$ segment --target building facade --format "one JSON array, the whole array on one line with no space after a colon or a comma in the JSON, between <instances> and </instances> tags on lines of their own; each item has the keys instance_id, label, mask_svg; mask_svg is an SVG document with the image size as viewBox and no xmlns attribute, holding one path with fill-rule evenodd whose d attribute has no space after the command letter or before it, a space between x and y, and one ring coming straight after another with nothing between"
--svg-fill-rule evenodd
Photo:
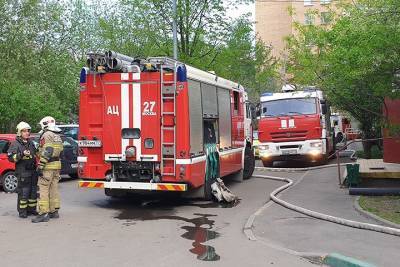
<instances>
[{"instance_id":1,"label":"building facade","mask_svg":"<svg viewBox=\"0 0 400 267\"><path fill-rule=\"evenodd\" d=\"M318 25L322 24L329 25L332 18L332 14L331 11L333 0L256 0L255 7L256 31L261 40L272 47L272 55L283 60L285 56L285 37L286 37L295 33L293 23L296 22L306 25L314 24Z\"/></svg>"}]
</instances>

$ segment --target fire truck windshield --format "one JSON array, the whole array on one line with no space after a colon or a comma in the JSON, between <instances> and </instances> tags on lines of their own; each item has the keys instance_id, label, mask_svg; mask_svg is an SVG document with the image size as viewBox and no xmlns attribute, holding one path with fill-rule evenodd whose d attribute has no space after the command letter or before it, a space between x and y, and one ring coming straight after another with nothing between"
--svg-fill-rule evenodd
<instances>
[{"instance_id":1,"label":"fire truck windshield","mask_svg":"<svg viewBox=\"0 0 400 267\"><path fill-rule=\"evenodd\" d=\"M274 117L278 116L297 115L305 115L316 114L317 110L316 109L316 98L293 98L289 99L283 99L267 101L261 104L262 110L261 117Z\"/></svg>"}]
</instances>

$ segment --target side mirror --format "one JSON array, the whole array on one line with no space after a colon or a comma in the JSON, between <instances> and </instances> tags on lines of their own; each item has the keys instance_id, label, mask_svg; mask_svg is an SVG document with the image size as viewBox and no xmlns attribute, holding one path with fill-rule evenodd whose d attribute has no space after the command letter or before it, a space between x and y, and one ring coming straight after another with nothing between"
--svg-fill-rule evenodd
<instances>
[{"instance_id":1,"label":"side mirror","mask_svg":"<svg viewBox=\"0 0 400 267\"><path fill-rule=\"evenodd\" d=\"M260 106L257 106L256 111L256 118L258 118L262 115L261 114Z\"/></svg>"},{"instance_id":2,"label":"side mirror","mask_svg":"<svg viewBox=\"0 0 400 267\"><path fill-rule=\"evenodd\" d=\"M326 100L320 100L321 106L321 110L323 115L327 114L328 113L328 109L327 105Z\"/></svg>"},{"instance_id":3,"label":"side mirror","mask_svg":"<svg viewBox=\"0 0 400 267\"><path fill-rule=\"evenodd\" d=\"M327 105L326 104L322 104L321 106L321 110L323 115L327 114L328 109L327 111Z\"/></svg>"}]
</instances>

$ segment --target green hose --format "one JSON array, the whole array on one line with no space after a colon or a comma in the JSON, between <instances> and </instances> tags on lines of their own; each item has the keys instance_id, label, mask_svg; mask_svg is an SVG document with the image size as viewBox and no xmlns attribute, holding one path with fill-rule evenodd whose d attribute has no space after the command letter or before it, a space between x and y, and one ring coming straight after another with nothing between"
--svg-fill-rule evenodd
<instances>
[{"instance_id":1,"label":"green hose","mask_svg":"<svg viewBox=\"0 0 400 267\"><path fill-rule=\"evenodd\" d=\"M205 150L207 159L206 162L206 180L215 180L220 177L219 176L219 156L217 146L216 144L205 144Z\"/></svg>"}]
</instances>

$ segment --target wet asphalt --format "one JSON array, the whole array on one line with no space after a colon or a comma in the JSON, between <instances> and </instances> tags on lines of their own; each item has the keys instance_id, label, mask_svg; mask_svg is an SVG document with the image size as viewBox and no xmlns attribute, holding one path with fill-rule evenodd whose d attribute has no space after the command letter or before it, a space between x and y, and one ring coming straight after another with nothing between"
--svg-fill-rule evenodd
<instances>
[{"instance_id":1,"label":"wet asphalt","mask_svg":"<svg viewBox=\"0 0 400 267\"><path fill-rule=\"evenodd\" d=\"M16 195L0 192L0 266L171 266L316 266L306 260L266 246L259 242L251 241L244 235L243 228L249 216L269 200L268 194L280 186L280 182L252 178L241 183L226 181L227 186L241 199L236 205L222 205L197 199L183 198L176 195L160 195L156 194L136 195L129 198L115 199L105 196L101 189L78 189L76 180L64 180L59 184L62 198L61 218L52 220L48 223L32 224L30 220L18 218L16 210Z\"/></svg>"}]
</instances>

